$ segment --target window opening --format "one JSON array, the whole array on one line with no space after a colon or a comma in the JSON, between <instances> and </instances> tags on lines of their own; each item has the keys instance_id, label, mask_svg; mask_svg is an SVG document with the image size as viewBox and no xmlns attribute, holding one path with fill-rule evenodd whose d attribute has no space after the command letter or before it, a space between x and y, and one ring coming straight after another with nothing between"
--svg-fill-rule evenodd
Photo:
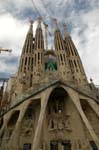
<instances>
[{"instance_id":1,"label":"window opening","mask_svg":"<svg viewBox=\"0 0 99 150\"><path fill-rule=\"evenodd\" d=\"M60 55L61 61L63 61L61 53Z\"/></svg>"},{"instance_id":2,"label":"window opening","mask_svg":"<svg viewBox=\"0 0 99 150\"><path fill-rule=\"evenodd\" d=\"M31 150L31 144L29 143L30 144L27 143L23 145L23 150Z\"/></svg>"},{"instance_id":3,"label":"window opening","mask_svg":"<svg viewBox=\"0 0 99 150\"><path fill-rule=\"evenodd\" d=\"M27 63L27 56L25 60L25 66Z\"/></svg>"},{"instance_id":4,"label":"window opening","mask_svg":"<svg viewBox=\"0 0 99 150\"><path fill-rule=\"evenodd\" d=\"M30 66L30 56L28 59L28 70Z\"/></svg>"},{"instance_id":5,"label":"window opening","mask_svg":"<svg viewBox=\"0 0 99 150\"><path fill-rule=\"evenodd\" d=\"M62 144L63 150L71 150L71 143L67 141L68 142L62 142Z\"/></svg>"},{"instance_id":6,"label":"window opening","mask_svg":"<svg viewBox=\"0 0 99 150\"><path fill-rule=\"evenodd\" d=\"M54 128L54 122L55 121L51 120L51 128Z\"/></svg>"},{"instance_id":7,"label":"window opening","mask_svg":"<svg viewBox=\"0 0 99 150\"><path fill-rule=\"evenodd\" d=\"M53 141L53 142L50 143L50 150L58 150L58 142Z\"/></svg>"}]
</instances>

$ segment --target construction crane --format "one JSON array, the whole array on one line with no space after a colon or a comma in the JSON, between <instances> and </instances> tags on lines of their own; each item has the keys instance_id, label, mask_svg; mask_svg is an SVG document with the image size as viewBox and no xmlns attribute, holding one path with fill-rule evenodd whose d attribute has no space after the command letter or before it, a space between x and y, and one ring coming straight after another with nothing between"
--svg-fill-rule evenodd
<instances>
[{"instance_id":1,"label":"construction crane","mask_svg":"<svg viewBox=\"0 0 99 150\"><path fill-rule=\"evenodd\" d=\"M0 53L3 52L12 52L12 50L10 49L5 49L0 47Z\"/></svg>"}]
</instances>

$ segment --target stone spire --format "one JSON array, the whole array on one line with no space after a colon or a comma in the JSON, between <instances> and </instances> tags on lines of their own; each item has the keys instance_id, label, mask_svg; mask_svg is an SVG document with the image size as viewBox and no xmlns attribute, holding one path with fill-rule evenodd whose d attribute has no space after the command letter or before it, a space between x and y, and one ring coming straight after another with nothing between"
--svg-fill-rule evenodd
<instances>
[{"instance_id":1,"label":"stone spire","mask_svg":"<svg viewBox=\"0 0 99 150\"><path fill-rule=\"evenodd\" d=\"M34 48L36 50L43 50L44 48L44 42L42 30L41 25L41 17L38 17L38 25L36 31L35 39Z\"/></svg>"},{"instance_id":2,"label":"stone spire","mask_svg":"<svg viewBox=\"0 0 99 150\"><path fill-rule=\"evenodd\" d=\"M18 78L19 82L22 86L22 88L24 84L26 88L28 88L32 86L32 81L31 83L32 79L33 63L33 51L34 47L33 40L33 21L30 21L30 26L28 31L26 37L22 51L20 62L18 73Z\"/></svg>"},{"instance_id":3,"label":"stone spire","mask_svg":"<svg viewBox=\"0 0 99 150\"><path fill-rule=\"evenodd\" d=\"M54 42L55 48L57 59L58 68L62 78L69 81L72 80L71 77L71 69L70 71L68 60L65 49L64 41L59 28L58 27L57 21L58 20L54 19L55 28L54 37Z\"/></svg>"},{"instance_id":4,"label":"stone spire","mask_svg":"<svg viewBox=\"0 0 99 150\"><path fill-rule=\"evenodd\" d=\"M33 82L38 83L36 82L40 82L40 79L43 74L44 70L44 44L43 33L41 25L41 17L38 17L38 23L35 36L34 49L34 62L33 66L34 64L33 69L34 67L33 72Z\"/></svg>"},{"instance_id":5,"label":"stone spire","mask_svg":"<svg viewBox=\"0 0 99 150\"><path fill-rule=\"evenodd\" d=\"M67 27L66 23L63 23L64 31L64 37L69 37L70 36L68 32L67 31Z\"/></svg>"},{"instance_id":6,"label":"stone spire","mask_svg":"<svg viewBox=\"0 0 99 150\"><path fill-rule=\"evenodd\" d=\"M58 25L57 19L55 17L53 20L55 28L55 30L59 30Z\"/></svg>"},{"instance_id":7,"label":"stone spire","mask_svg":"<svg viewBox=\"0 0 99 150\"><path fill-rule=\"evenodd\" d=\"M30 26L25 40L22 52L22 54L25 53L29 53L33 52L33 21L30 21Z\"/></svg>"},{"instance_id":8,"label":"stone spire","mask_svg":"<svg viewBox=\"0 0 99 150\"><path fill-rule=\"evenodd\" d=\"M64 41L66 50L67 56L69 60L69 64L72 72L73 80L77 81L76 82L76 83L81 84L87 84L87 80L83 66L77 50L73 42L71 37L67 31L67 28L65 23L63 24L64 30Z\"/></svg>"},{"instance_id":9,"label":"stone spire","mask_svg":"<svg viewBox=\"0 0 99 150\"><path fill-rule=\"evenodd\" d=\"M55 38L54 39L55 45L55 49L58 50L65 50L64 42L59 28L58 29L58 24L56 19L54 19L55 29L55 33L54 34Z\"/></svg>"}]
</instances>

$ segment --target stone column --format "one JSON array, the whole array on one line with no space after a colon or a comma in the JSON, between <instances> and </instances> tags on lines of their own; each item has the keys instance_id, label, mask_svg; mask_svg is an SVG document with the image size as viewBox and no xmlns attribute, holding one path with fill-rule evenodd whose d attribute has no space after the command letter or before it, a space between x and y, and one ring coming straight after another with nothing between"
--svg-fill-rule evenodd
<instances>
[{"instance_id":1,"label":"stone column","mask_svg":"<svg viewBox=\"0 0 99 150\"><path fill-rule=\"evenodd\" d=\"M49 95L51 93L51 89L48 89L42 93L41 102L41 108L39 117L36 129L33 141L32 146L32 150L38 150L39 148L39 146L41 135L43 122L45 114L48 101Z\"/></svg>"},{"instance_id":2,"label":"stone column","mask_svg":"<svg viewBox=\"0 0 99 150\"><path fill-rule=\"evenodd\" d=\"M71 98L71 99L75 105L81 117L89 132L94 141L98 148L98 150L99 150L99 140L92 127L86 116L83 111L81 107L78 93L71 89L72 88L65 87L66 90Z\"/></svg>"}]
</instances>

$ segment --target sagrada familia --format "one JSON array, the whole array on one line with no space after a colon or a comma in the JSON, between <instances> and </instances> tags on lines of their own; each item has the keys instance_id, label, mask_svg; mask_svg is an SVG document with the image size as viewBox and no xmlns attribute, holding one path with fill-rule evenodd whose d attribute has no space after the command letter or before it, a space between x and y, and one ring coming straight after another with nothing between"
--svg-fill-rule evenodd
<instances>
[{"instance_id":1,"label":"sagrada familia","mask_svg":"<svg viewBox=\"0 0 99 150\"><path fill-rule=\"evenodd\" d=\"M57 20L54 19L54 24L55 28L54 33L54 47L50 49L46 49L44 43L48 41L43 37L42 21L39 16L38 23L35 35L34 34L33 22L31 22L23 47L19 66L17 75L9 79L7 87L4 93L1 92L0 101L0 150L99 150L99 90L94 84L92 80L89 82L87 79L80 57L73 41L71 37L67 31L66 24L63 25L64 29L64 37L62 34L58 26Z\"/></svg>"}]
</instances>

